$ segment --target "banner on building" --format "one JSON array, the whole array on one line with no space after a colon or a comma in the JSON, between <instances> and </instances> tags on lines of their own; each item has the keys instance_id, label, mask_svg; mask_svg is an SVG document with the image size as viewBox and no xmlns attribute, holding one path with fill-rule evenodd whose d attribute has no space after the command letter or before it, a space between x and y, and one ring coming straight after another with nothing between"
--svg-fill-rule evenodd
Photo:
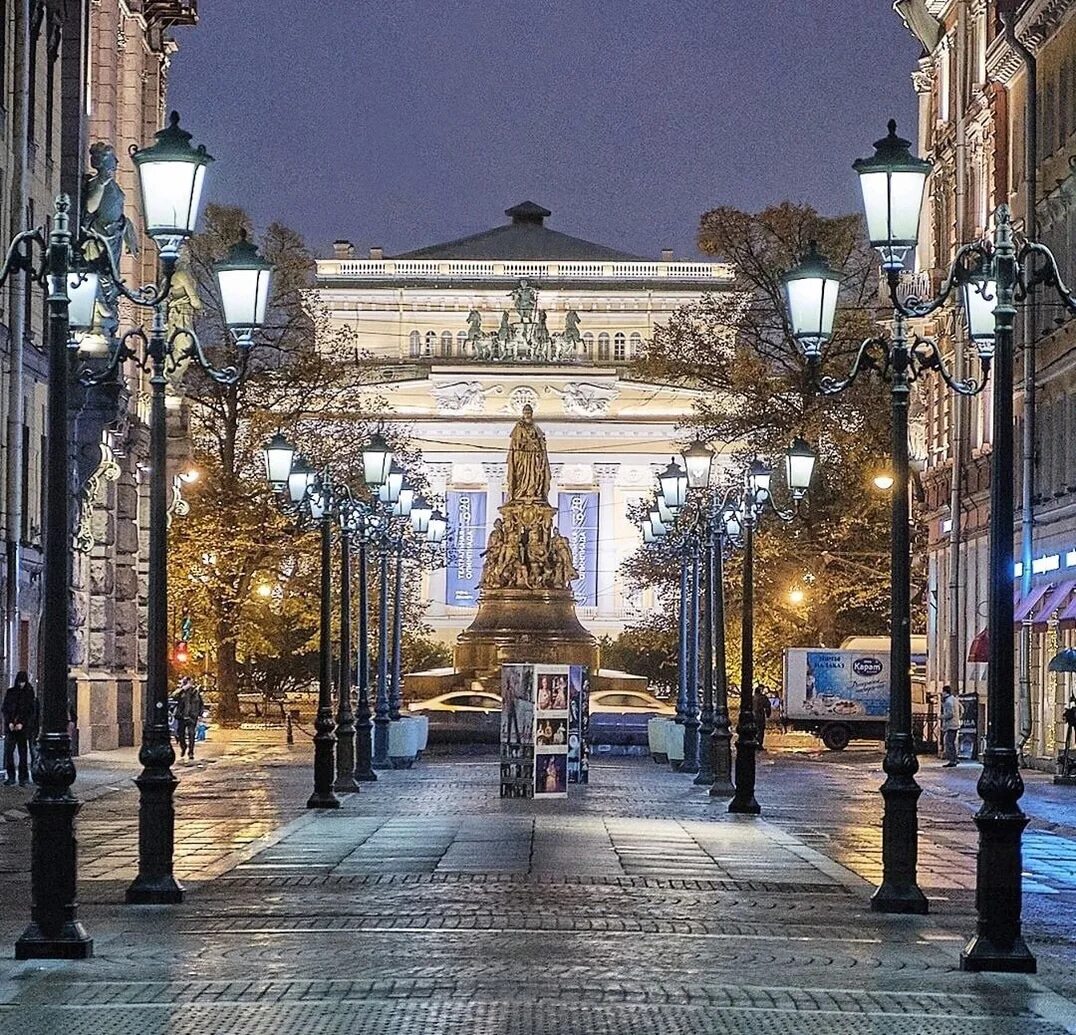
<instances>
[{"instance_id":1,"label":"banner on building","mask_svg":"<svg viewBox=\"0 0 1076 1035\"><path fill-rule=\"evenodd\" d=\"M558 530L569 541L574 565L579 574L572 586L576 604L592 607L597 606L597 572L599 497L598 492L560 492L558 502Z\"/></svg>"},{"instance_id":2,"label":"banner on building","mask_svg":"<svg viewBox=\"0 0 1076 1035\"><path fill-rule=\"evenodd\" d=\"M486 538L486 495L484 491L448 491L447 496L448 519L455 538L455 550L446 573L446 603L450 605L470 607L476 606Z\"/></svg>"}]
</instances>

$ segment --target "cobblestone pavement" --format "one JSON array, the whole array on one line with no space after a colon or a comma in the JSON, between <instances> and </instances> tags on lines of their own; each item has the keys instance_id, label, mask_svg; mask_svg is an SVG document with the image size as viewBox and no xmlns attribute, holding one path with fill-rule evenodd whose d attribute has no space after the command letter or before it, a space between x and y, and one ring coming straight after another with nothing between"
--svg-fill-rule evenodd
<instances>
[{"instance_id":1,"label":"cobblestone pavement","mask_svg":"<svg viewBox=\"0 0 1076 1035\"><path fill-rule=\"evenodd\" d=\"M77 964L0 962L0 1031L77 1035L287 1033L618 1033L773 1032L923 1035L981 1030L1042 1035L1076 1030L1076 944L1069 916L1076 901L1073 807L1049 786L1029 776L1027 932L1041 960L1037 978L962 975L956 967L959 950L973 926L974 772L923 766L922 875L933 915L921 918L872 915L867 902L877 868L879 752L761 755L758 793L766 814L759 820L731 816L688 779L644 759L598 761L590 785L567 801L503 801L497 797L495 765L485 761L421 764L409 772L389 772L333 813L307 813L308 750L239 739L222 759L181 777L178 851L186 871L199 876L182 907L126 907L119 903L133 848L107 843L110 827L133 831L134 796L125 789L88 803L83 822L101 842L85 861L100 871L83 885L83 917L96 939L94 960ZM0 911L0 936L9 946L26 920L24 875L8 871ZM22 834L27 824L10 821L0 835ZM5 857L17 863L21 848L5 846Z\"/></svg>"}]
</instances>

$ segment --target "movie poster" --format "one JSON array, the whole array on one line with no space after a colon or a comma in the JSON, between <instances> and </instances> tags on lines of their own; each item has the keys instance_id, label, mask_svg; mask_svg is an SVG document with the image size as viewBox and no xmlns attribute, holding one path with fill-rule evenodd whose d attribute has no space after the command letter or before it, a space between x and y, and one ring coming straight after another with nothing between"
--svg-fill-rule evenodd
<instances>
[{"instance_id":1,"label":"movie poster","mask_svg":"<svg viewBox=\"0 0 1076 1035\"><path fill-rule=\"evenodd\" d=\"M535 666L534 671L534 793L536 797L563 797L567 795L568 727L570 714L569 705L569 670L564 666Z\"/></svg>"}]
</instances>

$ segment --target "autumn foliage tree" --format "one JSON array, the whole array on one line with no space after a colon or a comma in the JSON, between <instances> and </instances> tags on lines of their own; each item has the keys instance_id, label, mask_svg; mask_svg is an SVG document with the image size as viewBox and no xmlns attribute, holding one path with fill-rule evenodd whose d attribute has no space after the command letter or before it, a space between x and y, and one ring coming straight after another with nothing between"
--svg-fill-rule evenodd
<instances>
[{"instance_id":1,"label":"autumn foliage tree","mask_svg":"<svg viewBox=\"0 0 1076 1035\"><path fill-rule=\"evenodd\" d=\"M332 458L337 475L357 474L358 446L370 429L364 409L366 374L350 338L342 332L330 332L310 287L314 260L297 233L277 223L268 227L261 240L261 251L275 268L266 330L256 333L253 348L236 348L224 325L212 267L244 232L251 233L250 219L238 208L207 206L204 229L190 244L190 270L202 305L194 311L196 329L216 367L235 366L239 376L231 383L219 383L192 363L181 375L190 457L202 476L189 494L190 514L173 522L170 539L170 571L173 605L192 619L194 650L216 660L219 717L225 722L238 719L239 653L268 651L266 607L275 604L283 616L279 648L300 653L315 649L318 572L316 536L285 514L266 482L261 447L272 432L282 430L316 467ZM259 584L269 586L273 596L264 601L255 593Z\"/></svg>"},{"instance_id":2,"label":"autumn foliage tree","mask_svg":"<svg viewBox=\"0 0 1076 1035\"><path fill-rule=\"evenodd\" d=\"M735 290L685 308L655 334L637 375L654 382L697 388L704 393L683 433L685 443L698 435L721 449L726 479L737 476L755 456L774 462L776 495L780 496L783 474L779 461L792 438L800 434L816 448L818 459L810 495L790 527L764 521L755 542L756 670L771 683L779 682L780 655L787 645L836 644L847 635L884 633L887 627L889 499L872 488L872 475L887 463L889 422L886 396L876 379L864 378L840 395L819 397L816 371L811 370L790 336L780 277L800 259L813 239L844 278L834 335L822 360L822 369L838 375L846 371L862 339L880 331L875 321L876 265L857 216L825 218L808 207L785 203L755 214L719 207L702 216L698 240L701 250L734 266ZM667 635L674 638L677 565L644 549L628 560L627 573L637 584L659 586ZM734 554L725 566L730 672L735 679L738 669L739 559Z\"/></svg>"}]
</instances>

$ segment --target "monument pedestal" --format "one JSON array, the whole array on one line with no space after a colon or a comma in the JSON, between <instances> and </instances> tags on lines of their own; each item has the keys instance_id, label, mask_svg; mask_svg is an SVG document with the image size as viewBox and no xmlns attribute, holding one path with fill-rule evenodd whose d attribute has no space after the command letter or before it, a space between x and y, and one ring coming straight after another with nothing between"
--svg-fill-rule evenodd
<instances>
[{"instance_id":1,"label":"monument pedestal","mask_svg":"<svg viewBox=\"0 0 1076 1035\"><path fill-rule=\"evenodd\" d=\"M469 627L459 635L455 652L455 667L458 672L482 682L491 690L499 692L499 667L505 663L583 664L596 673L598 661L597 641L581 624L576 615L571 589L491 588L481 591L477 616Z\"/></svg>"}]
</instances>

